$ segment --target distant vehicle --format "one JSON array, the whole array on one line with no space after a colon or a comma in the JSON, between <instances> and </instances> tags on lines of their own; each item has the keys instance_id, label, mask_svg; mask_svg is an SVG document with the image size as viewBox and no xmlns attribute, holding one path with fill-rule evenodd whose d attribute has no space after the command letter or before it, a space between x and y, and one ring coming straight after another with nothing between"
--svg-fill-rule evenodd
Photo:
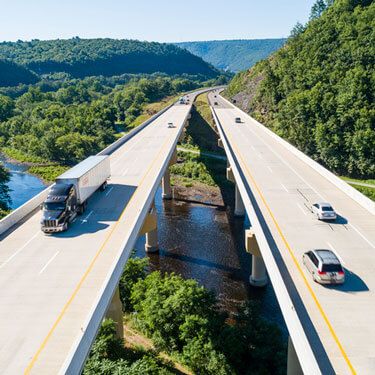
<instances>
[{"instance_id":1,"label":"distant vehicle","mask_svg":"<svg viewBox=\"0 0 375 375\"><path fill-rule=\"evenodd\" d=\"M236 101L237 100L233 99L233 103L236 103Z\"/></svg>"},{"instance_id":2,"label":"distant vehicle","mask_svg":"<svg viewBox=\"0 0 375 375\"><path fill-rule=\"evenodd\" d=\"M340 262L335 253L330 250L317 249L315 250L309 251L303 254L303 262L309 272L311 273L314 280L315 281L321 284L340 284L344 283L345 279L345 273L343 268Z\"/></svg>"},{"instance_id":3,"label":"distant vehicle","mask_svg":"<svg viewBox=\"0 0 375 375\"><path fill-rule=\"evenodd\" d=\"M214 102L214 105L218 105L218 102Z\"/></svg>"},{"instance_id":4,"label":"distant vehicle","mask_svg":"<svg viewBox=\"0 0 375 375\"><path fill-rule=\"evenodd\" d=\"M105 190L107 184L107 180L110 176L110 160L108 155L104 156L91 156L86 159L58 177L50 190L46 199L41 206L42 211L41 230L46 233L50 233L59 232L67 230L70 222L78 215L83 213L86 207L89 198L97 189Z\"/></svg>"},{"instance_id":5,"label":"distant vehicle","mask_svg":"<svg viewBox=\"0 0 375 375\"><path fill-rule=\"evenodd\" d=\"M182 96L179 100L180 105L181 104L185 104L185 101L183 97Z\"/></svg>"},{"instance_id":6,"label":"distant vehicle","mask_svg":"<svg viewBox=\"0 0 375 375\"><path fill-rule=\"evenodd\" d=\"M168 128L174 128L175 127L173 123L174 122L169 122L168 124Z\"/></svg>"},{"instance_id":7,"label":"distant vehicle","mask_svg":"<svg viewBox=\"0 0 375 375\"><path fill-rule=\"evenodd\" d=\"M240 117L236 117L235 119L235 123L241 123L242 122Z\"/></svg>"},{"instance_id":8,"label":"distant vehicle","mask_svg":"<svg viewBox=\"0 0 375 375\"><path fill-rule=\"evenodd\" d=\"M312 205L312 212L317 216L318 220L336 220L337 216L337 215L332 207L329 203L323 202L319 202Z\"/></svg>"},{"instance_id":9,"label":"distant vehicle","mask_svg":"<svg viewBox=\"0 0 375 375\"><path fill-rule=\"evenodd\" d=\"M214 95L215 99L217 96L218 95Z\"/></svg>"}]
</instances>

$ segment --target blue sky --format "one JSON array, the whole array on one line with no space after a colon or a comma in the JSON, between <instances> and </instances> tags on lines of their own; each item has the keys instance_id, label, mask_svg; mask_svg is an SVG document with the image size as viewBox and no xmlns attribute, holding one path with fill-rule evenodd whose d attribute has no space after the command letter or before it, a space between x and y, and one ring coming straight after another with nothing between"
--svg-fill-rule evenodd
<instances>
[{"instance_id":1,"label":"blue sky","mask_svg":"<svg viewBox=\"0 0 375 375\"><path fill-rule=\"evenodd\" d=\"M174 1L158 0L24 0L0 0L0 40L18 40L67 38L78 36L83 38L102 37L127 38L161 42L224 39L250 39L280 37L288 36L291 29L297 21L304 22L308 19L310 9L315 0L180 0Z\"/></svg>"}]
</instances>

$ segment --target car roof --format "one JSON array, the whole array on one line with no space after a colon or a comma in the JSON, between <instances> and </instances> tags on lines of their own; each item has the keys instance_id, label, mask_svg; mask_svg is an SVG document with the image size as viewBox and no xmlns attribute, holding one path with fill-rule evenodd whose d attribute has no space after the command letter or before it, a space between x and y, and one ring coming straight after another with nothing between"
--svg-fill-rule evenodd
<instances>
[{"instance_id":1,"label":"car roof","mask_svg":"<svg viewBox=\"0 0 375 375\"><path fill-rule=\"evenodd\" d=\"M317 250L313 250L313 251L321 260L324 264L341 264L335 253L330 250L324 249L315 249Z\"/></svg>"},{"instance_id":2,"label":"car roof","mask_svg":"<svg viewBox=\"0 0 375 375\"><path fill-rule=\"evenodd\" d=\"M331 207L331 204L327 202L317 202L316 204L320 205L322 207Z\"/></svg>"}]
</instances>

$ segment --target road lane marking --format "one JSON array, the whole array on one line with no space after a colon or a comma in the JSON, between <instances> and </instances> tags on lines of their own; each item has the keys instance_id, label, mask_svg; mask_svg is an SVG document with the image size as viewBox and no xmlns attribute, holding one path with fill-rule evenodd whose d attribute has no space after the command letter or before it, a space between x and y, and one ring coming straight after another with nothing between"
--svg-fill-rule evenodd
<instances>
[{"instance_id":1,"label":"road lane marking","mask_svg":"<svg viewBox=\"0 0 375 375\"><path fill-rule=\"evenodd\" d=\"M113 186L111 187L110 188L106 193L105 196L108 196L111 192L113 190Z\"/></svg>"},{"instance_id":2,"label":"road lane marking","mask_svg":"<svg viewBox=\"0 0 375 375\"><path fill-rule=\"evenodd\" d=\"M330 247L333 252L337 257L340 261L341 263L345 265L345 263L342 258L337 251L330 242L327 241L328 246Z\"/></svg>"},{"instance_id":3,"label":"road lane marking","mask_svg":"<svg viewBox=\"0 0 375 375\"><path fill-rule=\"evenodd\" d=\"M299 205L301 204L297 203L297 205L305 216L307 216L307 214L303 208L302 206Z\"/></svg>"},{"instance_id":4,"label":"road lane marking","mask_svg":"<svg viewBox=\"0 0 375 375\"><path fill-rule=\"evenodd\" d=\"M268 170L272 173L273 173L273 171L271 167L269 166L267 166Z\"/></svg>"},{"instance_id":5,"label":"road lane marking","mask_svg":"<svg viewBox=\"0 0 375 375\"><path fill-rule=\"evenodd\" d=\"M353 224L349 223L347 224L354 229L370 246L375 249L375 245L362 234Z\"/></svg>"},{"instance_id":6,"label":"road lane marking","mask_svg":"<svg viewBox=\"0 0 375 375\"><path fill-rule=\"evenodd\" d=\"M137 194L144 181L158 159L166 147L170 139L168 138L163 144L161 148L145 173L140 181L138 186L126 205L123 210L118 220L113 225L101 246L94 256L85 272L76 286L73 292L68 300L63 307L57 318L44 339L36 352L33 356L25 370L23 374L30 374L31 371L39 357L52 335L58 325L81 288L84 282L92 270L98 258L103 251L106 245L113 234L118 225L125 213L127 208ZM174 133L173 138L177 137Z\"/></svg>"},{"instance_id":7,"label":"road lane marking","mask_svg":"<svg viewBox=\"0 0 375 375\"><path fill-rule=\"evenodd\" d=\"M26 247L32 242L32 240L36 238L40 233L41 232L38 232L32 236L24 245L20 248L11 256L3 263L0 265L0 269L4 267L7 264L16 256Z\"/></svg>"},{"instance_id":8,"label":"road lane marking","mask_svg":"<svg viewBox=\"0 0 375 375\"><path fill-rule=\"evenodd\" d=\"M248 175L260 197L274 224L281 238L289 253L307 288L316 305L332 336L352 374L357 374L342 345L336 333L316 295L307 279L305 274L285 236L282 231L262 192L259 187L249 169L241 153L238 149L237 145L233 141L230 135L227 132L227 136L231 141L232 147L236 152L242 163L244 167L244 171Z\"/></svg>"},{"instance_id":9,"label":"road lane marking","mask_svg":"<svg viewBox=\"0 0 375 375\"><path fill-rule=\"evenodd\" d=\"M254 135L280 160L298 176L304 183L322 199L322 201L327 201L327 199L322 196L313 186L309 183L287 162L275 151L271 148L268 145L260 136L249 127L246 128ZM355 227L351 224L349 223L350 226L368 243L371 247L375 249L375 245L364 236L360 231L360 230ZM241 133L243 135L244 135L242 131Z\"/></svg>"},{"instance_id":10,"label":"road lane marking","mask_svg":"<svg viewBox=\"0 0 375 375\"><path fill-rule=\"evenodd\" d=\"M81 224L83 224L87 222L89 218L92 214L94 212L92 209L89 214L81 221Z\"/></svg>"},{"instance_id":11,"label":"road lane marking","mask_svg":"<svg viewBox=\"0 0 375 375\"><path fill-rule=\"evenodd\" d=\"M55 258L59 253L59 251L57 251L44 266L40 271L39 274L42 274L44 271L48 266Z\"/></svg>"},{"instance_id":12,"label":"road lane marking","mask_svg":"<svg viewBox=\"0 0 375 375\"><path fill-rule=\"evenodd\" d=\"M286 186L281 183L281 185L284 190L289 193L288 189L285 187Z\"/></svg>"}]
</instances>

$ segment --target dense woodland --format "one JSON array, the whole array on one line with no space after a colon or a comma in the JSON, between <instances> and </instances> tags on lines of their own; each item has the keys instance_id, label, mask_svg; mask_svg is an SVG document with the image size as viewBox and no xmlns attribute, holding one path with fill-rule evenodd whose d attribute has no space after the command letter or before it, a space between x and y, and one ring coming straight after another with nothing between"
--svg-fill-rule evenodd
<instances>
[{"instance_id":1,"label":"dense woodland","mask_svg":"<svg viewBox=\"0 0 375 375\"><path fill-rule=\"evenodd\" d=\"M28 69L13 62L6 60L0 60L0 86L16 86L20 84L32 84L38 81L38 77Z\"/></svg>"},{"instance_id":2,"label":"dense woodland","mask_svg":"<svg viewBox=\"0 0 375 375\"><path fill-rule=\"evenodd\" d=\"M285 373L286 350L279 328L262 318L258 305L251 303L243 305L235 323L228 324L226 320L227 316L218 309L215 295L200 285L194 280L186 280L174 274L163 274L159 272L147 273L148 259L130 258L127 263L119 285L123 309L129 319L129 324L144 335L152 340L154 351L124 347L122 341L115 338L115 329L108 320L103 324L84 369L83 375L106 374L130 374L134 375L157 374L177 374L172 364L162 360L158 353L163 352L189 368L194 374L211 375L276 375Z\"/></svg>"},{"instance_id":3,"label":"dense woodland","mask_svg":"<svg viewBox=\"0 0 375 375\"><path fill-rule=\"evenodd\" d=\"M268 57L273 52L280 48L285 43L285 39L280 38L278 39L240 40L226 40L210 41L188 42L176 43L177 46L184 48L208 62L217 68L234 72L238 72L249 68L259 61Z\"/></svg>"},{"instance_id":4,"label":"dense woodland","mask_svg":"<svg viewBox=\"0 0 375 375\"><path fill-rule=\"evenodd\" d=\"M308 25L297 24L285 46L266 60L259 63L250 70L238 74L229 85L227 95L234 99L248 112L309 155L336 173L350 176L371 178L375 176L375 64L375 2L368 0L344 0L328 1L318 0L313 7Z\"/></svg>"},{"instance_id":5,"label":"dense woodland","mask_svg":"<svg viewBox=\"0 0 375 375\"><path fill-rule=\"evenodd\" d=\"M39 75L49 74L59 72L64 72L75 78L80 78L99 75L108 76L120 75L126 73L138 74L143 73L151 74L156 72L165 73L170 75L179 74L200 75L204 80L216 77L219 73L218 71L200 58L183 49L170 44L151 42L143 42L134 40L96 39L81 39L77 37L66 40L57 40L43 41L37 40L0 43L0 59L5 59L18 64Z\"/></svg>"}]
</instances>

